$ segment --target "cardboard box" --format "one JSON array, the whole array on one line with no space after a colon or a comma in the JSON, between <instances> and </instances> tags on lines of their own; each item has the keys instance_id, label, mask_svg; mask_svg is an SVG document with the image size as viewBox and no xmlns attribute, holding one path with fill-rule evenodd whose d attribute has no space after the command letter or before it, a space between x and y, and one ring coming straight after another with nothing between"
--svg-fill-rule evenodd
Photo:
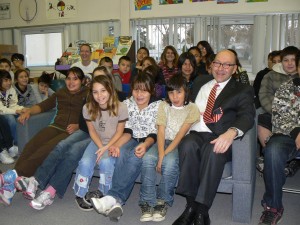
<instances>
[{"instance_id":1,"label":"cardboard box","mask_svg":"<svg viewBox=\"0 0 300 225\"><path fill-rule=\"evenodd\" d=\"M17 45L0 45L0 58L6 58L10 60L11 60L11 58L12 54L17 53L18 53L18 50Z\"/></svg>"}]
</instances>

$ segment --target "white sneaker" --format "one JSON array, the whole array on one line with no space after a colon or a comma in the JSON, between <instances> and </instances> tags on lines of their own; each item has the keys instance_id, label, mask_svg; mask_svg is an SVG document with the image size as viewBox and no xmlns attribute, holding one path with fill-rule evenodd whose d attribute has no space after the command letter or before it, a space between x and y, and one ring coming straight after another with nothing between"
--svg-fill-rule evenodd
<instances>
[{"instance_id":1,"label":"white sneaker","mask_svg":"<svg viewBox=\"0 0 300 225\"><path fill-rule=\"evenodd\" d=\"M49 192L44 192L44 191L40 193L38 197L32 200L29 205L33 208L37 210L41 210L45 208L47 206L52 204L54 200L54 198L52 198Z\"/></svg>"},{"instance_id":2,"label":"white sneaker","mask_svg":"<svg viewBox=\"0 0 300 225\"><path fill-rule=\"evenodd\" d=\"M104 196L106 197L98 198L91 198L91 203L96 211L100 214L106 215L106 217L108 212L115 204L116 206L117 202L115 198L111 196Z\"/></svg>"},{"instance_id":3,"label":"white sneaker","mask_svg":"<svg viewBox=\"0 0 300 225\"><path fill-rule=\"evenodd\" d=\"M14 163L14 159L10 156L6 149L3 149L1 153L0 154L0 161L4 164L10 164Z\"/></svg>"},{"instance_id":4,"label":"white sneaker","mask_svg":"<svg viewBox=\"0 0 300 225\"><path fill-rule=\"evenodd\" d=\"M120 204L118 203L116 203L111 209L106 212L107 215L111 221L118 222L123 213L123 210Z\"/></svg>"},{"instance_id":5,"label":"white sneaker","mask_svg":"<svg viewBox=\"0 0 300 225\"><path fill-rule=\"evenodd\" d=\"M18 150L18 146L14 145L10 148L9 148L8 152L11 157L13 158L17 156L18 156L19 152Z\"/></svg>"}]
</instances>

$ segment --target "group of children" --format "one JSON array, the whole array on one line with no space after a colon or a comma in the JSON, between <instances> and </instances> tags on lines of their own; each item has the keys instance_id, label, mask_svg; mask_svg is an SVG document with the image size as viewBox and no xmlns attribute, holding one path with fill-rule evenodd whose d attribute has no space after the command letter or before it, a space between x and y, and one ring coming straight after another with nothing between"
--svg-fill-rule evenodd
<instances>
[{"instance_id":1,"label":"group of children","mask_svg":"<svg viewBox=\"0 0 300 225\"><path fill-rule=\"evenodd\" d=\"M165 102L157 98L155 90L155 77L146 70L138 74L131 83L131 97L122 102L118 101L119 91L115 86L116 76L104 67L100 66L93 71L93 78L90 84L88 96L82 110L81 121L78 125L80 129L73 132L66 138L58 143L48 156L36 170L33 176L29 177L18 176L18 170L10 170L0 175L0 200L6 204L10 204L17 189L23 193L24 197L31 199L30 206L35 209L40 210L53 203L55 196L63 197L74 170L76 168L76 175L73 187L76 197L76 202L79 208L85 211L94 210L117 221L123 212L122 207L128 198L137 177L141 173L140 205L142 212L141 221L162 221L165 217L168 206L172 206L173 202L174 189L179 175L178 155L177 146L189 129L199 118L199 112L197 106L189 101L189 90L186 79L181 74L175 75L169 79L166 85L167 94ZM121 57L119 64L119 75L123 83L129 82L130 58ZM97 191L89 191L89 186L94 173L96 163L99 169L99 186ZM13 114L21 114L21 121L27 118L23 116L29 111L18 105L20 111L15 110ZM156 176L158 171L162 176L156 194ZM38 187L42 190L37 196Z\"/></svg>"},{"instance_id":2,"label":"group of children","mask_svg":"<svg viewBox=\"0 0 300 225\"><path fill-rule=\"evenodd\" d=\"M14 157L16 157L18 153L17 144L16 126L17 124L16 119L21 112L34 105L41 102L50 96L55 92L49 87L52 79L47 73L43 73L38 80L38 84L29 84L29 70L21 67L18 63L22 62L21 54L14 54L12 58L16 69L14 74L11 70L11 64L9 60L5 58L0 59L0 118L2 126L1 127L0 158L0 162L4 164L9 164L14 163ZM7 132L9 130L12 132Z\"/></svg>"}]
</instances>

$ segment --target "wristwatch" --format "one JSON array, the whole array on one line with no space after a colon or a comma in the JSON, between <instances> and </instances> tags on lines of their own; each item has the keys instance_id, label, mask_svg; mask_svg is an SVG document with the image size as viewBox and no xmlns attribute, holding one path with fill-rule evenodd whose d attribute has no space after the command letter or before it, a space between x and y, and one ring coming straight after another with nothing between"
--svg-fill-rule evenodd
<instances>
[{"instance_id":1,"label":"wristwatch","mask_svg":"<svg viewBox=\"0 0 300 225\"><path fill-rule=\"evenodd\" d=\"M234 127L230 127L229 129L231 129L235 131L236 132L236 136L234 137L237 137L239 133L238 129Z\"/></svg>"}]
</instances>

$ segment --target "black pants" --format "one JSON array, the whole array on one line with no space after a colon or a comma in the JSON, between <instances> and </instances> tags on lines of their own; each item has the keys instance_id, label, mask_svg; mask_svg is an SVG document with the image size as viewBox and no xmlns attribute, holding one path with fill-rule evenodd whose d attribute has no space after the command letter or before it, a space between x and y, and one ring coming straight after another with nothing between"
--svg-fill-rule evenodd
<instances>
[{"instance_id":1,"label":"black pants","mask_svg":"<svg viewBox=\"0 0 300 225\"><path fill-rule=\"evenodd\" d=\"M214 145L210 144L211 141L218 137L212 133L204 132L197 132L193 131L183 138L178 148L179 152L179 158L180 174L179 181L176 193L188 197L193 197L195 201L204 204L210 208L215 197L222 175L226 162L231 161L232 152L231 148L226 152L222 154L217 154L213 152Z\"/></svg>"}]
</instances>

